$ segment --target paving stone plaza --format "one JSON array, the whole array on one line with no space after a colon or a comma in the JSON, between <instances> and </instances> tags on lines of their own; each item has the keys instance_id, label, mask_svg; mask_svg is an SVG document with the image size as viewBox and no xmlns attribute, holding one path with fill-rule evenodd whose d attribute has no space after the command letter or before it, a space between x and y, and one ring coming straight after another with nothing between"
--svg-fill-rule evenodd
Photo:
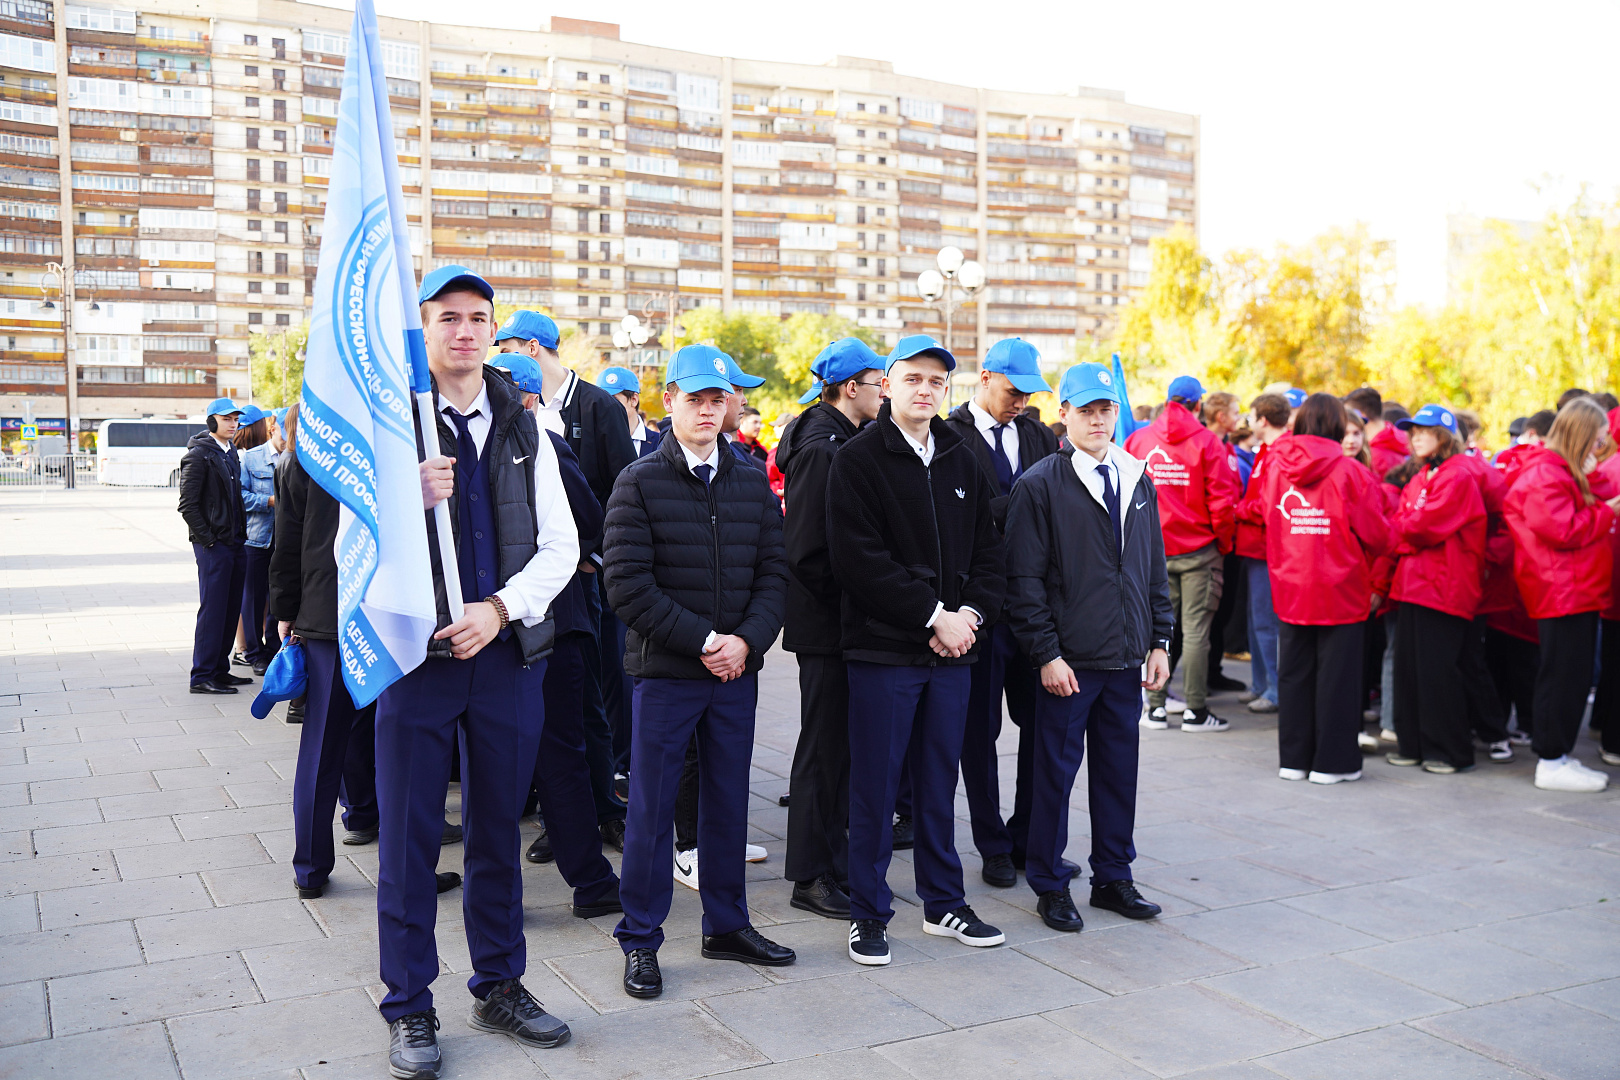
<instances>
[{"instance_id":1,"label":"paving stone plaza","mask_svg":"<svg viewBox=\"0 0 1620 1080\"><path fill-rule=\"evenodd\" d=\"M906 852L894 859L893 965L862 970L845 956L846 926L793 910L781 873L787 810L779 808L797 732L794 658L777 650L764 670L752 782L750 838L771 854L748 872L755 926L799 952L795 966L770 970L699 958L699 896L677 885L664 950L665 996L649 1004L624 996L612 918L576 920L555 866L524 866L530 989L575 1032L561 1049L527 1052L510 1039L469 1030L459 889L440 898L438 999L447 1077L676 1080L728 1073L763 1080L1200 1077L1209 1080L1481 1080L1511 1077L1609 1080L1620 1075L1620 787L1598 797L1537 792L1528 759L1446 778L1369 761L1364 781L1327 788L1277 780L1274 723L1217 696L1213 708L1235 722L1225 735L1144 731L1136 879L1165 916L1145 925L1081 905L1085 932L1056 935L1036 918L1033 892L983 886L959 793L958 838L974 908L1008 935L1004 947L978 951L923 934ZM186 692L197 577L172 492L0 492L0 1077L386 1078L387 1027L377 1014L376 847L343 848L327 896L302 902L293 893L289 802L299 728L249 716L250 696L199 698ZM1074 801L1070 857L1083 862L1088 828L1083 776ZM1014 732L1003 737L1003 798L1010 808ZM439 868L459 870L460 846L450 846Z\"/></svg>"}]
</instances>

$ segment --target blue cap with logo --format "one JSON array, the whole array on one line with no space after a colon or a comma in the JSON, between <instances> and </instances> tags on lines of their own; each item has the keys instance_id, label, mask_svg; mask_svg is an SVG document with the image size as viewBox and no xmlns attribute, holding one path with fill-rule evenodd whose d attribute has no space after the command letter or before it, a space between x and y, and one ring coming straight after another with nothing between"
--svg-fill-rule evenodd
<instances>
[{"instance_id":1,"label":"blue cap with logo","mask_svg":"<svg viewBox=\"0 0 1620 1080\"><path fill-rule=\"evenodd\" d=\"M719 389L729 393L734 389L729 377L735 362L726 354L711 345L697 344L683 347L675 352L666 368L665 385L673 383L682 391L688 393L706 389Z\"/></svg>"},{"instance_id":2,"label":"blue cap with logo","mask_svg":"<svg viewBox=\"0 0 1620 1080\"><path fill-rule=\"evenodd\" d=\"M1062 376L1058 392L1060 400L1072 406L1078 407L1100 400L1119 402L1112 372L1108 366L1097 363L1085 362L1070 367Z\"/></svg>"},{"instance_id":3,"label":"blue cap with logo","mask_svg":"<svg viewBox=\"0 0 1620 1080\"><path fill-rule=\"evenodd\" d=\"M542 394L543 377L538 361L522 353L500 353L491 357L485 362L489 365L506 371L520 390L525 393Z\"/></svg>"},{"instance_id":4,"label":"blue cap with logo","mask_svg":"<svg viewBox=\"0 0 1620 1080\"><path fill-rule=\"evenodd\" d=\"M261 689L250 707L250 711L255 718L263 719L277 702L294 699L304 695L307 688L306 658L301 642L294 640L285 642L270 662L264 674Z\"/></svg>"},{"instance_id":5,"label":"blue cap with logo","mask_svg":"<svg viewBox=\"0 0 1620 1080\"><path fill-rule=\"evenodd\" d=\"M544 348L553 349L557 347L560 337L556 323L548 315L530 310L520 310L511 314L501 325L496 334L496 343L507 339L534 340Z\"/></svg>"},{"instance_id":6,"label":"blue cap with logo","mask_svg":"<svg viewBox=\"0 0 1620 1080\"><path fill-rule=\"evenodd\" d=\"M1039 352L1034 346L1020 338L1009 338L996 342L986 354L982 366L982 370L1004 374L1016 390L1024 394L1051 392L1052 388L1041 375Z\"/></svg>"},{"instance_id":7,"label":"blue cap with logo","mask_svg":"<svg viewBox=\"0 0 1620 1080\"><path fill-rule=\"evenodd\" d=\"M932 337L924 334L903 336L888 356L884 367L885 373L898 361L911 359L923 355L929 355L943 362L947 371L954 371L956 364L954 356Z\"/></svg>"},{"instance_id":8,"label":"blue cap with logo","mask_svg":"<svg viewBox=\"0 0 1620 1080\"><path fill-rule=\"evenodd\" d=\"M612 394L628 392L640 394L640 382L638 376L628 368L617 366L605 368L600 374L597 381L598 387Z\"/></svg>"},{"instance_id":9,"label":"blue cap with logo","mask_svg":"<svg viewBox=\"0 0 1620 1080\"><path fill-rule=\"evenodd\" d=\"M1441 427L1454 434L1458 432L1457 422L1452 411L1442 405L1430 403L1423 406L1413 415L1396 421L1396 427L1406 431L1414 427Z\"/></svg>"},{"instance_id":10,"label":"blue cap with logo","mask_svg":"<svg viewBox=\"0 0 1620 1080\"><path fill-rule=\"evenodd\" d=\"M205 414L207 416L241 414L244 410L236 406L229 397L220 397L210 403Z\"/></svg>"},{"instance_id":11,"label":"blue cap with logo","mask_svg":"<svg viewBox=\"0 0 1620 1080\"><path fill-rule=\"evenodd\" d=\"M1284 395L1289 402L1290 408L1296 409L1302 406L1305 402L1308 396L1307 392L1302 389L1293 387L1290 387L1284 391Z\"/></svg>"},{"instance_id":12,"label":"blue cap with logo","mask_svg":"<svg viewBox=\"0 0 1620 1080\"><path fill-rule=\"evenodd\" d=\"M472 288L493 303L494 297L493 288L480 276L466 267L458 264L451 264L435 269L423 277L419 291L419 304L434 298L452 285L463 285Z\"/></svg>"},{"instance_id":13,"label":"blue cap with logo","mask_svg":"<svg viewBox=\"0 0 1620 1080\"><path fill-rule=\"evenodd\" d=\"M799 404L807 404L821 395L824 387L841 383L866 370L884 370L884 360L860 338L850 337L829 344L817 356L810 366L814 379L810 389L799 400Z\"/></svg>"},{"instance_id":14,"label":"blue cap with logo","mask_svg":"<svg viewBox=\"0 0 1620 1080\"><path fill-rule=\"evenodd\" d=\"M1200 401L1204 395L1204 389L1197 378L1189 375L1183 375L1172 380L1169 386L1167 398L1180 398L1187 401L1196 402Z\"/></svg>"},{"instance_id":15,"label":"blue cap with logo","mask_svg":"<svg viewBox=\"0 0 1620 1080\"><path fill-rule=\"evenodd\" d=\"M763 378L745 373L730 355L722 353L725 358L728 369L728 376L734 388L753 388L761 385L767 380Z\"/></svg>"}]
</instances>

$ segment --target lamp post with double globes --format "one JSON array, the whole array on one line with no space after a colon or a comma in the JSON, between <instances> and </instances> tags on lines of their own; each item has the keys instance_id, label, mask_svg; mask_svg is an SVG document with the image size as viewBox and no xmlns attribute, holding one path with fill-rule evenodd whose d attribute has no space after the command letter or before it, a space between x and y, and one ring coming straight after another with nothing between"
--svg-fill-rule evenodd
<instances>
[{"instance_id":1,"label":"lamp post with double globes","mask_svg":"<svg viewBox=\"0 0 1620 1080\"><path fill-rule=\"evenodd\" d=\"M945 246L936 255L936 269L925 270L917 276L919 293L926 303L939 305L944 321L945 349L954 354L954 314L962 302L972 299L985 284L986 276L982 265L976 261L967 259L961 249L954 246ZM947 399L947 406L955 395L951 393ZM958 288L963 295L960 301L957 297Z\"/></svg>"},{"instance_id":2,"label":"lamp post with double globes","mask_svg":"<svg viewBox=\"0 0 1620 1080\"><path fill-rule=\"evenodd\" d=\"M49 262L38 284L43 297L42 308L48 310L56 306L50 297L53 290L61 295L63 304L62 315L65 370L65 430L68 452L72 454L78 451L79 420L78 389L78 374L72 334L72 317L77 288L77 270L67 268L60 262ZM99 311L100 307L92 294L88 310ZM72 486L72 470L68 469L69 486Z\"/></svg>"}]
</instances>

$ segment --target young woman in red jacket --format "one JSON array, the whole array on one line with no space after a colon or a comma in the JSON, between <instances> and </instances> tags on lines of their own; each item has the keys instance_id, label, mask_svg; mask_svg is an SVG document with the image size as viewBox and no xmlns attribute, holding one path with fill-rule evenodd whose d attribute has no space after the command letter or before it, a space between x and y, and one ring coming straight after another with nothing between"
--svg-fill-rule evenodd
<instances>
[{"instance_id":1,"label":"young woman in red jacket","mask_svg":"<svg viewBox=\"0 0 1620 1080\"><path fill-rule=\"evenodd\" d=\"M1505 514L1515 542L1515 577L1529 615L1536 620L1541 649L1535 692L1533 750L1538 756L1535 786L1549 790L1593 793L1607 787L1607 774L1588 768L1572 757L1592 676L1600 613L1609 606L1613 563L1610 534L1615 526L1620 497L1600 501L1587 478L1607 437L1607 418L1596 402L1580 397L1560 410L1543 446L1527 452L1505 503Z\"/></svg>"},{"instance_id":2,"label":"young woman in red jacket","mask_svg":"<svg viewBox=\"0 0 1620 1080\"><path fill-rule=\"evenodd\" d=\"M1394 677L1397 750L1385 756L1392 765L1421 766L1431 773L1449 774L1474 767L1473 748L1461 662L1481 594L1485 545L1486 514L1478 483L1460 456L1463 450L1455 416L1444 406L1429 404L1398 424L1409 431L1412 454L1421 466L1403 490L1395 522L1397 564L1390 597L1399 604Z\"/></svg>"},{"instance_id":3,"label":"young woman in red jacket","mask_svg":"<svg viewBox=\"0 0 1620 1080\"><path fill-rule=\"evenodd\" d=\"M1321 393L1309 396L1295 417L1293 436L1273 443L1264 480L1266 554L1276 612L1281 624L1278 661L1280 778L1328 784L1361 778L1361 756L1356 737L1361 725L1360 689L1364 623L1374 602L1368 566L1389 544L1388 528L1370 470L1344 455L1345 413L1340 400Z\"/></svg>"}]
</instances>

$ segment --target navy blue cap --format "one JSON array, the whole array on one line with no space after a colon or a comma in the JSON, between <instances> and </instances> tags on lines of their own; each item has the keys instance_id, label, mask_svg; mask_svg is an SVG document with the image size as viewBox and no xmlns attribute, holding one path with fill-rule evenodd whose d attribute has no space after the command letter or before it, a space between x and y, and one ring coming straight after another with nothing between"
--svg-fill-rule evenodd
<instances>
[{"instance_id":1,"label":"navy blue cap","mask_svg":"<svg viewBox=\"0 0 1620 1080\"><path fill-rule=\"evenodd\" d=\"M724 357L728 368L728 376L734 388L753 388L761 385L767 380L763 378L745 373L730 355L721 353Z\"/></svg>"},{"instance_id":2,"label":"navy blue cap","mask_svg":"<svg viewBox=\"0 0 1620 1080\"><path fill-rule=\"evenodd\" d=\"M545 348L556 349L561 336L554 321L545 314L530 310L520 310L511 314L502 324L496 334L496 343L508 339L533 340Z\"/></svg>"},{"instance_id":3,"label":"navy blue cap","mask_svg":"<svg viewBox=\"0 0 1620 1080\"><path fill-rule=\"evenodd\" d=\"M640 394L640 382L638 376L628 368L616 366L603 369L597 380L598 387L612 394L630 392Z\"/></svg>"},{"instance_id":4,"label":"navy blue cap","mask_svg":"<svg viewBox=\"0 0 1620 1080\"><path fill-rule=\"evenodd\" d=\"M839 384L866 370L884 370L884 360L861 339L848 337L830 344L819 353L811 365L811 372L814 377L811 387L799 400L799 404L807 404L820 396L825 386Z\"/></svg>"},{"instance_id":5,"label":"navy blue cap","mask_svg":"<svg viewBox=\"0 0 1620 1080\"><path fill-rule=\"evenodd\" d=\"M896 361L911 359L924 354L931 355L944 363L947 371L954 371L956 364L954 356L932 337L924 334L903 336L888 356L884 368L886 374Z\"/></svg>"},{"instance_id":6,"label":"navy blue cap","mask_svg":"<svg viewBox=\"0 0 1620 1080\"><path fill-rule=\"evenodd\" d=\"M495 354L486 361L488 365L507 371L518 388L525 393L543 394L543 374L537 361L523 353L512 352Z\"/></svg>"},{"instance_id":7,"label":"navy blue cap","mask_svg":"<svg viewBox=\"0 0 1620 1080\"><path fill-rule=\"evenodd\" d=\"M1415 427L1441 427L1454 434L1458 432L1457 422L1451 410L1442 405L1430 403L1423 406L1413 415L1396 421L1396 427L1405 431Z\"/></svg>"},{"instance_id":8,"label":"navy blue cap","mask_svg":"<svg viewBox=\"0 0 1620 1080\"><path fill-rule=\"evenodd\" d=\"M683 347L674 353L666 369L665 385L673 383L683 392L694 392L705 389L719 389L729 393L733 391L729 370L735 365L727 354L710 345L698 344Z\"/></svg>"},{"instance_id":9,"label":"navy blue cap","mask_svg":"<svg viewBox=\"0 0 1620 1080\"><path fill-rule=\"evenodd\" d=\"M251 715L262 720L277 702L295 699L304 695L307 688L306 659L302 643L295 640L287 640L269 663L264 674L260 691L250 707Z\"/></svg>"},{"instance_id":10,"label":"navy blue cap","mask_svg":"<svg viewBox=\"0 0 1620 1080\"><path fill-rule=\"evenodd\" d=\"M436 269L427 274L422 280L419 292L419 303L432 299L455 283L469 286L493 303L494 297L494 290L483 278L466 267L458 264L450 264Z\"/></svg>"},{"instance_id":11,"label":"navy blue cap","mask_svg":"<svg viewBox=\"0 0 1620 1080\"><path fill-rule=\"evenodd\" d=\"M986 354L982 366L982 370L1004 374L1019 393L1028 394L1051 392L1052 388L1041 375L1039 351L1032 345L1017 337L997 341Z\"/></svg>"},{"instance_id":12,"label":"navy blue cap","mask_svg":"<svg viewBox=\"0 0 1620 1080\"><path fill-rule=\"evenodd\" d=\"M1296 409L1302 406L1306 400L1308 396L1304 390L1297 388L1291 387L1284 391L1284 395L1288 401L1291 408Z\"/></svg>"},{"instance_id":13,"label":"navy blue cap","mask_svg":"<svg viewBox=\"0 0 1620 1080\"><path fill-rule=\"evenodd\" d=\"M244 410L236 406L229 397L220 397L210 403L205 414L207 416L241 414Z\"/></svg>"},{"instance_id":14,"label":"navy blue cap","mask_svg":"<svg viewBox=\"0 0 1620 1080\"><path fill-rule=\"evenodd\" d=\"M1061 401L1076 407L1102 400L1118 401L1118 393L1114 385L1114 377L1109 367L1103 364L1086 362L1074 365L1063 374L1058 393Z\"/></svg>"},{"instance_id":15,"label":"navy blue cap","mask_svg":"<svg viewBox=\"0 0 1620 1080\"><path fill-rule=\"evenodd\" d=\"M1201 400L1204 395L1204 389L1198 379L1189 375L1183 375L1172 380L1168 389L1167 398L1180 398L1187 401L1197 402Z\"/></svg>"}]
</instances>

